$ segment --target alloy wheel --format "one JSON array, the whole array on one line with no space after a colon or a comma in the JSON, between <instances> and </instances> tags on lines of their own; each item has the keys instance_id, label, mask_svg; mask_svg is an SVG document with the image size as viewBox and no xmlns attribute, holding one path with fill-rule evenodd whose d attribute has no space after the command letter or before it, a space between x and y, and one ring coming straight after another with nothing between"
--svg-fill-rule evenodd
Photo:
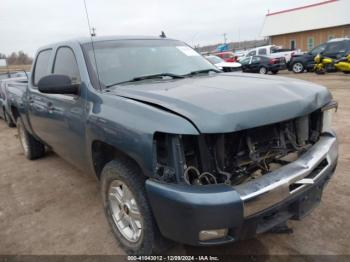
<instances>
[{"instance_id":1,"label":"alloy wheel","mask_svg":"<svg viewBox=\"0 0 350 262\"><path fill-rule=\"evenodd\" d=\"M123 182L119 180L115 180L110 183L108 194L108 198L110 205L110 209L113 221L119 231L125 239L131 242L137 242L141 238L143 231L143 224L141 215L139 209L138 205L134 196L128 186Z\"/></svg>"},{"instance_id":2,"label":"alloy wheel","mask_svg":"<svg viewBox=\"0 0 350 262\"><path fill-rule=\"evenodd\" d=\"M302 73L304 71L304 67L303 64L299 63L295 63L293 66L293 72L298 73Z\"/></svg>"}]
</instances>

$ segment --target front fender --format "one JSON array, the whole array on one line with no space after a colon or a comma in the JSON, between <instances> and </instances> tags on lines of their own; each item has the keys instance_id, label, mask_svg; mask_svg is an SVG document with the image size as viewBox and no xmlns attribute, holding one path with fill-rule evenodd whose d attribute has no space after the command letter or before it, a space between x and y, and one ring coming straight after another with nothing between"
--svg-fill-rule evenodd
<instances>
[{"instance_id":1,"label":"front fender","mask_svg":"<svg viewBox=\"0 0 350 262\"><path fill-rule=\"evenodd\" d=\"M91 144L97 140L103 142L114 147L136 161L146 176L153 177L153 137L156 132L170 133L175 134L186 134L199 135L197 129L188 121L182 117L141 102L116 96L101 94L98 98L89 102L89 113L87 121L87 140L88 155L92 160Z\"/></svg>"}]
</instances>

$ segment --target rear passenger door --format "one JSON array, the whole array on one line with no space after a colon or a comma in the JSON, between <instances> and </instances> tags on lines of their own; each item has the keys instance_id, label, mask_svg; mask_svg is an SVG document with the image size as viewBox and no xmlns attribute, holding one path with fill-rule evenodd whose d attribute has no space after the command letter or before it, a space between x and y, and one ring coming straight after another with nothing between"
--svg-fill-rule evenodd
<instances>
[{"instance_id":1,"label":"rear passenger door","mask_svg":"<svg viewBox=\"0 0 350 262\"><path fill-rule=\"evenodd\" d=\"M48 100L48 95L39 92L37 85L41 78L50 74L50 67L52 59L53 49L45 49L47 50L42 50L37 54L36 59L33 70L33 74L31 78L31 82L28 97L28 111L31 128L38 137L45 142L49 142L51 134L47 130L48 126L50 122L47 108Z\"/></svg>"}]
</instances>

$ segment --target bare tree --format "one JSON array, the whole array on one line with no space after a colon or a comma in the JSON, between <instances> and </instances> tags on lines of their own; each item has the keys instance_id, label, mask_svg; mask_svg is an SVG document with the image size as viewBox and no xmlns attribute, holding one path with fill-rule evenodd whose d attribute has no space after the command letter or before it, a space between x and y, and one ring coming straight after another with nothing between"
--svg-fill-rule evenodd
<instances>
[{"instance_id":1,"label":"bare tree","mask_svg":"<svg viewBox=\"0 0 350 262\"><path fill-rule=\"evenodd\" d=\"M32 58L30 57L22 51L18 51L20 52L13 52L7 57L7 61L8 65L22 65L31 64L32 62Z\"/></svg>"}]
</instances>

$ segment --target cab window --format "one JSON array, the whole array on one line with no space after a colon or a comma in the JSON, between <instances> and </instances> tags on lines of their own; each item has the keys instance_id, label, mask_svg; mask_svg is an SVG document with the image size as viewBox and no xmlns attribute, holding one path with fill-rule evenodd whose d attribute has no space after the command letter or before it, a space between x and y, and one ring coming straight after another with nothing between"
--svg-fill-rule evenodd
<instances>
[{"instance_id":1,"label":"cab window","mask_svg":"<svg viewBox=\"0 0 350 262\"><path fill-rule=\"evenodd\" d=\"M74 54L71 48L67 47L60 47L57 51L54 66L53 73L56 74L66 75L70 77L72 81L72 83L80 83L80 77L78 65Z\"/></svg>"},{"instance_id":2,"label":"cab window","mask_svg":"<svg viewBox=\"0 0 350 262\"><path fill-rule=\"evenodd\" d=\"M52 51L51 49L47 49L49 50L44 50L39 53L35 64L33 82L36 87L38 83L41 78L50 74L49 69L49 64Z\"/></svg>"},{"instance_id":3,"label":"cab window","mask_svg":"<svg viewBox=\"0 0 350 262\"><path fill-rule=\"evenodd\" d=\"M338 42L334 42L328 43L327 47L325 51L327 53L336 53L343 52L347 51L344 49L346 49L344 41L336 41Z\"/></svg>"}]
</instances>

